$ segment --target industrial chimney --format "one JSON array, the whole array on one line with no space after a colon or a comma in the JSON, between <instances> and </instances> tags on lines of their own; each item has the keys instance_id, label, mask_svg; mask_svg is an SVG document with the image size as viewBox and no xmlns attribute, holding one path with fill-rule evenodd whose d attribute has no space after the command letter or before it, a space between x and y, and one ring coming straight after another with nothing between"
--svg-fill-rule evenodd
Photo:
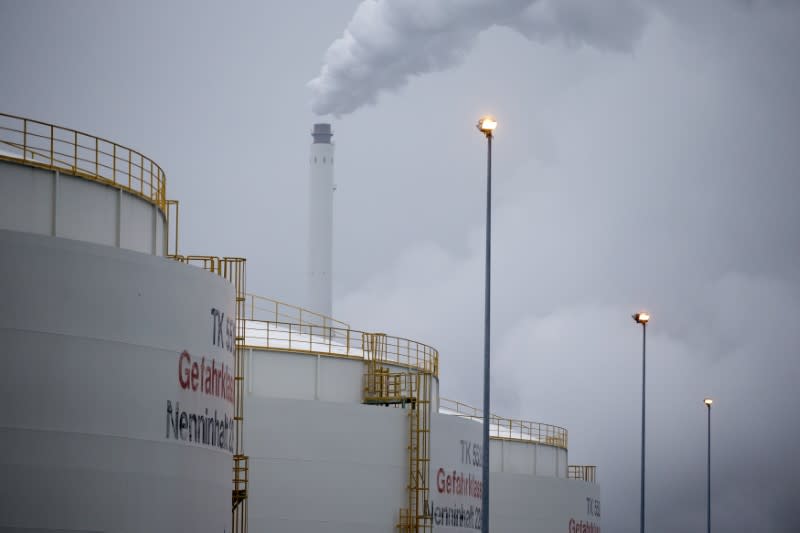
<instances>
[{"instance_id":1,"label":"industrial chimney","mask_svg":"<svg viewBox=\"0 0 800 533\"><path fill-rule=\"evenodd\" d=\"M332 257L333 189L333 146L331 142L332 132L331 125L326 123L313 124L312 136L313 140L310 150L309 217L309 239L308 268L309 274L308 297L310 310L331 317L332 288L331 283Z\"/></svg>"}]
</instances>

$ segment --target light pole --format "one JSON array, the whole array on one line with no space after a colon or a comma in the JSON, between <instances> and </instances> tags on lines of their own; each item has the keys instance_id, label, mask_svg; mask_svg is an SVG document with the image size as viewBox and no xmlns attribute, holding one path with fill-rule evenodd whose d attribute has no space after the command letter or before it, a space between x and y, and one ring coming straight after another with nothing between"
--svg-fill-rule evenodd
<instances>
[{"instance_id":1,"label":"light pole","mask_svg":"<svg viewBox=\"0 0 800 533\"><path fill-rule=\"evenodd\" d=\"M483 421L482 480L481 529L482 533L488 533L489 529L489 458L490 388L490 296L491 222L491 169L492 143L493 133L497 126L497 122L493 117L485 116L478 121L477 128L486 136L488 149L487 154L487 192L486 215L486 242L485 265L485 310L484 333L484 374Z\"/></svg>"},{"instance_id":2,"label":"light pole","mask_svg":"<svg viewBox=\"0 0 800 533\"><path fill-rule=\"evenodd\" d=\"M641 476L640 499L640 533L644 533L645 529L645 387L646 344L646 327L650 319L650 315L645 312L640 312L632 315L635 322L642 325L642 412L641 435Z\"/></svg>"},{"instance_id":3,"label":"light pole","mask_svg":"<svg viewBox=\"0 0 800 533\"><path fill-rule=\"evenodd\" d=\"M707 446L707 533L711 533L711 509L710 505L711 497L711 491L710 478L711 472L710 468L711 452L711 421L710 414L713 401L711 398L705 398L704 403L707 408L707 425L708 429Z\"/></svg>"}]
</instances>

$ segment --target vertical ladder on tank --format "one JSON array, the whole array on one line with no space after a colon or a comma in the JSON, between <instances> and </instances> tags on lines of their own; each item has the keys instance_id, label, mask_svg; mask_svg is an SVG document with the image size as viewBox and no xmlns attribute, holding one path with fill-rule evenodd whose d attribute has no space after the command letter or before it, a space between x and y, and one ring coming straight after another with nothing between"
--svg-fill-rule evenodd
<instances>
[{"instance_id":1,"label":"vertical ladder on tank","mask_svg":"<svg viewBox=\"0 0 800 533\"><path fill-rule=\"evenodd\" d=\"M243 432L244 374L245 312L246 287L245 268L246 259L242 258L207 256L185 256L178 254L177 241L177 222L176 220L175 254L168 254L169 258L180 262L197 266L226 279L235 286L235 325L234 378L234 421L235 443L233 452L232 533L246 533L248 525L248 511L247 506L249 474L249 457L244 454Z\"/></svg>"},{"instance_id":2,"label":"vertical ladder on tank","mask_svg":"<svg viewBox=\"0 0 800 533\"><path fill-rule=\"evenodd\" d=\"M387 338L384 333L364 334L363 343L365 355L365 369L363 395L363 402L367 404L390 405L407 408L408 416L408 482L407 486L408 506L400 509L397 529L402 532L432 532L432 518L428 512L429 490L431 397L431 382L434 368L425 363L421 367L401 372L392 372L387 365Z\"/></svg>"},{"instance_id":3,"label":"vertical ladder on tank","mask_svg":"<svg viewBox=\"0 0 800 533\"><path fill-rule=\"evenodd\" d=\"M400 522L397 528L403 532L427 532L432 531L432 518L429 512L430 435L431 401L431 374L426 370L421 370L412 376L412 388L414 392L415 400L408 411L409 425L409 460L408 507L400 511Z\"/></svg>"},{"instance_id":4,"label":"vertical ladder on tank","mask_svg":"<svg viewBox=\"0 0 800 533\"><path fill-rule=\"evenodd\" d=\"M247 505L248 493L249 457L244 454L243 430L244 422L243 414L244 392L244 355L245 333L245 301L246 297L245 270L245 260L238 258L224 258L225 276L235 285L235 322L236 326L235 339L234 405L235 446L233 461L232 520L232 533L246 533L248 526L248 512Z\"/></svg>"},{"instance_id":5,"label":"vertical ladder on tank","mask_svg":"<svg viewBox=\"0 0 800 533\"><path fill-rule=\"evenodd\" d=\"M207 256L184 256L177 253L177 229L176 232L175 254L168 254L169 258L180 262L197 266L226 279L234 285L235 293L235 314L234 387L234 438L232 506L232 533L247 533L248 514L247 505L248 491L249 457L243 452L244 357L245 331L245 298L246 290L245 267L246 260L242 258Z\"/></svg>"}]
</instances>

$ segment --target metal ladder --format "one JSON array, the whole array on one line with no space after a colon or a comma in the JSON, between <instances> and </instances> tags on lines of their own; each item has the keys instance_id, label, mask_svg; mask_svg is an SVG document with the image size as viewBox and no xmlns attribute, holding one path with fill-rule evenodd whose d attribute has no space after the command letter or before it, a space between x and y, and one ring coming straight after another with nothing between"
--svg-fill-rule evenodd
<instances>
[{"instance_id":1,"label":"metal ladder","mask_svg":"<svg viewBox=\"0 0 800 533\"><path fill-rule=\"evenodd\" d=\"M409 463L408 508L401 509L398 530L402 532L427 532L432 531L432 518L429 512L430 433L431 403L431 373L420 371L412 376L415 401L408 410L409 426Z\"/></svg>"},{"instance_id":2,"label":"metal ladder","mask_svg":"<svg viewBox=\"0 0 800 533\"><path fill-rule=\"evenodd\" d=\"M243 439L244 419L243 415L244 399L244 364L246 283L245 274L245 259L237 258L223 258L223 276L234 284L235 290L235 322L236 326L235 339L234 405L235 445L233 472L232 507L232 533L247 533L248 525L248 499L249 457L243 453L244 446Z\"/></svg>"},{"instance_id":3,"label":"metal ladder","mask_svg":"<svg viewBox=\"0 0 800 533\"><path fill-rule=\"evenodd\" d=\"M408 482L407 487L408 505L399 511L398 531L406 533L432 531L432 518L429 513L430 422L431 418L431 384L433 369L417 369L394 373L387 365L387 341L385 333L365 334L362 340L365 356L365 369L363 393L363 403L368 404L401 407L407 409L409 434L408 447Z\"/></svg>"},{"instance_id":4,"label":"metal ladder","mask_svg":"<svg viewBox=\"0 0 800 533\"><path fill-rule=\"evenodd\" d=\"M235 337L234 368L234 421L235 441L233 458L232 519L232 533L247 533L248 523L248 508L249 458L243 451L243 439L244 367L245 321L245 298L246 291L245 266L246 260L242 258L207 256L185 256L177 254L177 231L176 234L175 254L168 255L169 258L183 263L198 266L231 282L235 289L235 322L236 326Z\"/></svg>"}]
</instances>

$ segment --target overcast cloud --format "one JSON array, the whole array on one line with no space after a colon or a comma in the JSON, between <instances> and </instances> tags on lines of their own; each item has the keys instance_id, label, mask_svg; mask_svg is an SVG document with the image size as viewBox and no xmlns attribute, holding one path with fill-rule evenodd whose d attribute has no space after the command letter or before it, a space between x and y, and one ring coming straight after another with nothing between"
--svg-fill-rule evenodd
<instances>
[{"instance_id":1,"label":"overcast cloud","mask_svg":"<svg viewBox=\"0 0 800 533\"><path fill-rule=\"evenodd\" d=\"M571 463L599 464L604 530L622 532L638 531L641 332L629 315L643 307L654 315L648 330L648 532L701 531L705 518L705 396L712 395L714 530L748 532L796 529L792 500L800 493L799 331L794 318L800 311L800 104L800 1L688 0L614 1L612 11L582 0L493 3L470 1L459 17L447 17L455 2L430 2L404 25L425 38L409 51L385 26L370 27L365 11L413 6L417 2L318 2L205 4L194 2L0 2L1 110L96 133L144 152L166 169L169 195L181 201L182 252L248 256L248 289L291 302L304 303L307 155L312 109L345 115L333 123L336 159L334 314L357 329L382 331L424 342L440 349L442 395L481 404L485 141L473 127L480 114L494 112L500 123L495 142L493 245L493 411L568 427ZM331 52L346 30L368 36L356 43L368 78L348 75L351 58Z\"/></svg>"}]
</instances>

